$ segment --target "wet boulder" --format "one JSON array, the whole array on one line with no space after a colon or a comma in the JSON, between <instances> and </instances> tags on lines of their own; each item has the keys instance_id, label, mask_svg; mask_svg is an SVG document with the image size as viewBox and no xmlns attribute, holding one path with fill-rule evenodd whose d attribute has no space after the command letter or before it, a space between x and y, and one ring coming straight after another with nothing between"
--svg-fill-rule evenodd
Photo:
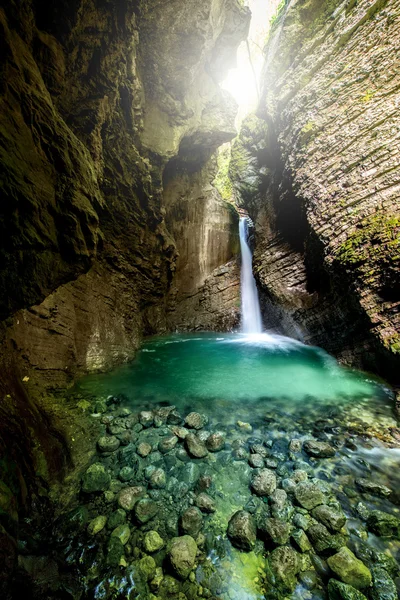
<instances>
[{"instance_id":1,"label":"wet boulder","mask_svg":"<svg viewBox=\"0 0 400 600\"><path fill-rule=\"evenodd\" d=\"M165 454L169 452L174 449L178 442L178 437L174 435L172 435L164 438L159 442L158 447L158 448L161 453Z\"/></svg>"},{"instance_id":2,"label":"wet boulder","mask_svg":"<svg viewBox=\"0 0 400 600\"><path fill-rule=\"evenodd\" d=\"M251 454L248 460L249 464L252 468L263 468L264 466L264 458L259 454Z\"/></svg>"},{"instance_id":3,"label":"wet boulder","mask_svg":"<svg viewBox=\"0 0 400 600\"><path fill-rule=\"evenodd\" d=\"M269 569L273 577L273 581L271 582L278 586L285 593L293 592L297 584L297 575L300 571L301 565L300 555L290 546L282 546L272 551L268 558Z\"/></svg>"},{"instance_id":4,"label":"wet boulder","mask_svg":"<svg viewBox=\"0 0 400 600\"><path fill-rule=\"evenodd\" d=\"M289 540L291 530L291 526L286 522L276 518L266 518L264 522L261 525L261 530L264 537L267 545L270 544L277 546L286 545Z\"/></svg>"},{"instance_id":5,"label":"wet boulder","mask_svg":"<svg viewBox=\"0 0 400 600\"><path fill-rule=\"evenodd\" d=\"M351 586L331 578L328 584L328 592L329 600L367 600L365 595L358 590Z\"/></svg>"},{"instance_id":6,"label":"wet boulder","mask_svg":"<svg viewBox=\"0 0 400 600\"><path fill-rule=\"evenodd\" d=\"M355 480L357 488L363 493L368 493L376 496L383 497L388 497L392 494L392 490L386 486L364 478L359 478Z\"/></svg>"},{"instance_id":7,"label":"wet boulder","mask_svg":"<svg viewBox=\"0 0 400 600\"><path fill-rule=\"evenodd\" d=\"M195 501L196 506L203 512L206 513L212 513L216 511L216 509L214 501L209 495L204 492L202 492L196 496Z\"/></svg>"},{"instance_id":8,"label":"wet boulder","mask_svg":"<svg viewBox=\"0 0 400 600\"><path fill-rule=\"evenodd\" d=\"M329 458L335 456L336 452L332 446L326 442L322 442L311 440L307 440L303 445L304 451L310 456L317 458Z\"/></svg>"},{"instance_id":9,"label":"wet boulder","mask_svg":"<svg viewBox=\"0 0 400 600\"><path fill-rule=\"evenodd\" d=\"M208 455L208 451L205 445L195 434L190 434L186 437L185 442L186 448L191 457L198 458L203 458Z\"/></svg>"},{"instance_id":10,"label":"wet boulder","mask_svg":"<svg viewBox=\"0 0 400 600\"><path fill-rule=\"evenodd\" d=\"M154 416L152 412L150 411L141 411L139 414L139 422L144 428L148 428L152 426L154 422Z\"/></svg>"},{"instance_id":11,"label":"wet boulder","mask_svg":"<svg viewBox=\"0 0 400 600\"><path fill-rule=\"evenodd\" d=\"M335 554L327 559L327 562L331 570L345 583L357 589L363 589L369 587L372 581L372 576L370 571L366 565L360 560L345 545Z\"/></svg>"},{"instance_id":12,"label":"wet boulder","mask_svg":"<svg viewBox=\"0 0 400 600\"><path fill-rule=\"evenodd\" d=\"M325 526L319 522L310 526L307 531L307 534L315 550L319 554L326 555L326 556L338 551L341 547L345 545L347 540L346 536L339 534L331 534Z\"/></svg>"},{"instance_id":13,"label":"wet boulder","mask_svg":"<svg viewBox=\"0 0 400 600\"><path fill-rule=\"evenodd\" d=\"M303 553L312 550L312 547L308 538L303 529L297 529L292 532L291 537L294 545L299 551Z\"/></svg>"},{"instance_id":14,"label":"wet boulder","mask_svg":"<svg viewBox=\"0 0 400 600\"><path fill-rule=\"evenodd\" d=\"M232 516L228 524L227 534L232 544L236 547L242 550L251 551L255 545L257 532L255 519L251 514L241 509Z\"/></svg>"},{"instance_id":15,"label":"wet boulder","mask_svg":"<svg viewBox=\"0 0 400 600\"><path fill-rule=\"evenodd\" d=\"M271 470L265 468L262 469L254 475L251 484L252 491L259 496L270 496L275 490L277 486L277 482L275 473Z\"/></svg>"},{"instance_id":16,"label":"wet boulder","mask_svg":"<svg viewBox=\"0 0 400 600\"><path fill-rule=\"evenodd\" d=\"M346 521L346 516L340 511L327 505L318 505L312 512L312 516L319 521L329 529L333 531L340 531L344 525Z\"/></svg>"},{"instance_id":17,"label":"wet boulder","mask_svg":"<svg viewBox=\"0 0 400 600\"><path fill-rule=\"evenodd\" d=\"M197 553L197 545L194 539L188 535L174 538L170 541L168 548L168 555L172 569L180 579L187 579L194 566Z\"/></svg>"},{"instance_id":18,"label":"wet boulder","mask_svg":"<svg viewBox=\"0 0 400 600\"><path fill-rule=\"evenodd\" d=\"M191 536L195 538L201 530L203 522L203 518L200 510L196 507L192 506L182 513L180 520L180 528L183 533Z\"/></svg>"},{"instance_id":19,"label":"wet boulder","mask_svg":"<svg viewBox=\"0 0 400 600\"><path fill-rule=\"evenodd\" d=\"M144 548L147 553L152 553L156 552L161 549L164 545L164 541L161 537L157 531L150 530L146 533L143 542Z\"/></svg>"},{"instance_id":20,"label":"wet boulder","mask_svg":"<svg viewBox=\"0 0 400 600\"><path fill-rule=\"evenodd\" d=\"M312 510L317 506L323 504L325 499L324 495L318 486L308 481L303 481L298 483L294 489L294 494L297 501L299 505L308 510Z\"/></svg>"},{"instance_id":21,"label":"wet boulder","mask_svg":"<svg viewBox=\"0 0 400 600\"><path fill-rule=\"evenodd\" d=\"M370 570L372 571L373 583L372 587L371 596L372 600L397 600L398 596L396 586L392 578L391 578L386 570L379 566L375 566Z\"/></svg>"},{"instance_id":22,"label":"wet boulder","mask_svg":"<svg viewBox=\"0 0 400 600\"><path fill-rule=\"evenodd\" d=\"M110 435L112 436L104 436L98 439L97 446L100 452L112 452L116 451L119 447L120 446L120 442L118 438L114 436Z\"/></svg>"},{"instance_id":23,"label":"wet boulder","mask_svg":"<svg viewBox=\"0 0 400 600\"><path fill-rule=\"evenodd\" d=\"M142 442L138 444L137 449L137 454L143 458L147 457L152 451L152 446L146 442Z\"/></svg>"},{"instance_id":24,"label":"wet boulder","mask_svg":"<svg viewBox=\"0 0 400 600\"><path fill-rule=\"evenodd\" d=\"M381 537L400 539L400 521L397 517L379 510L370 511L367 521L367 528L373 533Z\"/></svg>"},{"instance_id":25,"label":"wet boulder","mask_svg":"<svg viewBox=\"0 0 400 600\"><path fill-rule=\"evenodd\" d=\"M131 534L131 532L128 524L125 523L118 526L112 531L111 535L112 537L116 537L121 541L122 545L128 544L127 543Z\"/></svg>"},{"instance_id":26,"label":"wet boulder","mask_svg":"<svg viewBox=\"0 0 400 600\"><path fill-rule=\"evenodd\" d=\"M158 512L158 505L152 500L148 498L143 498L136 503L134 509L134 513L137 520L140 524L144 524L154 518Z\"/></svg>"},{"instance_id":27,"label":"wet boulder","mask_svg":"<svg viewBox=\"0 0 400 600\"><path fill-rule=\"evenodd\" d=\"M128 487L121 490L118 496L118 504L120 508L126 511L132 510L139 499L143 497L146 491L144 487L140 486L135 486L133 487Z\"/></svg>"},{"instance_id":28,"label":"wet boulder","mask_svg":"<svg viewBox=\"0 0 400 600\"><path fill-rule=\"evenodd\" d=\"M83 476L82 481L82 491L88 493L92 493L101 491L105 491L109 486L111 480L110 476L103 465L99 463L94 463L88 468Z\"/></svg>"},{"instance_id":29,"label":"wet boulder","mask_svg":"<svg viewBox=\"0 0 400 600\"><path fill-rule=\"evenodd\" d=\"M207 449L211 452L218 452L222 450L224 448L225 444L225 436L224 434L219 432L214 432L216 433L213 433L208 437L206 441L206 445Z\"/></svg>"},{"instance_id":30,"label":"wet boulder","mask_svg":"<svg viewBox=\"0 0 400 600\"><path fill-rule=\"evenodd\" d=\"M204 427L208 424L208 418L206 415L195 412L191 412L186 416L185 421L185 426L189 428L198 430L203 428Z\"/></svg>"},{"instance_id":31,"label":"wet boulder","mask_svg":"<svg viewBox=\"0 0 400 600\"><path fill-rule=\"evenodd\" d=\"M87 530L88 530L89 535L93 536L96 535L103 530L105 526L107 521L107 517L102 515L100 515L96 517L89 523Z\"/></svg>"}]
</instances>

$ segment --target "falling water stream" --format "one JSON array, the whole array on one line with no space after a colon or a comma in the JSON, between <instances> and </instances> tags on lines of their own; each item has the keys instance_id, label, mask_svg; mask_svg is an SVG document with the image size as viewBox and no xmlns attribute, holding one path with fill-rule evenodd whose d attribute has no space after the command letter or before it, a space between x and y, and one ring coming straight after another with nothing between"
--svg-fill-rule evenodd
<instances>
[{"instance_id":1,"label":"falling water stream","mask_svg":"<svg viewBox=\"0 0 400 600\"><path fill-rule=\"evenodd\" d=\"M242 216L239 223L239 230L241 254L241 302L242 332L248 334L258 334L262 332L262 321L258 295L255 279L253 274L252 261L252 253L249 245L248 236L248 219Z\"/></svg>"}]
</instances>

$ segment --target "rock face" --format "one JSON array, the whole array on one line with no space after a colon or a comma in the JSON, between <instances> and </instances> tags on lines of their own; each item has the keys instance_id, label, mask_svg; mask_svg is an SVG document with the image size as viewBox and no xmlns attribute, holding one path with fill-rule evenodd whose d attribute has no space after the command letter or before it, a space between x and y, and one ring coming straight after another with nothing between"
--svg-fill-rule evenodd
<instances>
[{"instance_id":1,"label":"rock face","mask_svg":"<svg viewBox=\"0 0 400 600\"><path fill-rule=\"evenodd\" d=\"M0 10L1 47L0 120L0 185L2 201L0 220L0 389L1 397L0 450L12 467L15 496L28 502L31 480L39 474L45 482L62 476L72 465L87 459L90 441L98 432L88 430L82 414L74 417L62 400L40 395L40 391L67 387L79 373L107 369L133 356L143 335L175 328L230 328L238 319L238 290L236 214L211 185L215 170L212 157L219 145L234 138L235 105L217 84L235 59L235 49L247 34L250 13L238 0L173 1L164 4L154 0L115 2L82 0L50 6L41 0L5 1ZM188 273L192 273L191 299L181 292ZM137 519L147 518L150 508L142 503L137 510ZM80 433L72 447L65 440L73 430Z\"/></svg>"},{"instance_id":2,"label":"rock face","mask_svg":"<svg viewBox=\"0 0 400 600\"><path fill-rule=\"evenodd\" d=\"M282 9L269 38L259 113L263 120L248 119L233 152L232 172L236 193L249 210L256 227L255 268L263 296L267 325L279 327L291 335L298 335L352 362L392 375L398 370L400 325L397 307L400 298L399 253L400 214L398 200L399 173L396 168L399 142L392 134L398 123L397 103L399 76L396 61L399 26L398 1L371 2L367 0L346 5L337 1L312 2L291 2L287 10Z\"/></svg>"},{"instance_id":3,"label":"rock face","mask_svg":"<svg viewBox=\"0 0 400 600\"><path fill-rule=\"evenodd\" d=\"M26 2L23 9L11 4L1 16L5 48L3 55L4 80L13 79L13 92L5 85L0 91L1 114L0 175L5 208L2 219L0 319L14 313L13 325L3 334L7 342L25 357L23 368L33 367L45 384L65 385L77 372L108 368L133 356L143 334L178 327L185 329L230 328L238 322L238 270L234 258L237 252L237 215L211 184L215 176L215 160L211 158L218 146L234 137L235 103L217 84L236 57L233 50L246 35L250 12L237 0L209 0L200 7L194 2L169 2L167 8L152 0L136 5L130 2L122 8L82 0L58 11L48 10L40 3Z\"/></svg>"}]
</instances>

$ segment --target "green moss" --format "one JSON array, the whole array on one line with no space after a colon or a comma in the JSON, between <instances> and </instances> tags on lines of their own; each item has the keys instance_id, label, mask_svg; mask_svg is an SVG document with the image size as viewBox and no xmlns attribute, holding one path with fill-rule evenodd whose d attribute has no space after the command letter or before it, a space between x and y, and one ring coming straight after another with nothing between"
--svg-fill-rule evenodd
<instances>
[{"instance_id":1,"label":"green moss","mask_svg":"<svg viewBox=\"0 0 400 600\"><path fill-rule=\"evenodd\" d=\"M346 240L339 248L336 254L335 259L341 263L347 265L361 265L367 261L372 260L394 265L400 258L400 216L377 213L362 221L355 230L350 234ZM375 272L369 268L368 273L371 275Z\"/></svg>"},{"instance_id":2,"label":"green moss","mask_svg":"<svg viewBox=\"0 0 400 600\"><path fill-rule=\"evenodd\" d=\"M302 146L306 145L309 141L315 137L317 132L318 128L315 122L313 121L308 121L302 128L300 131L299 136L299 142L301 146Z\"/></svg>"},{"instance_id":3,"label":"green moss","mask_svg":"<svg viewBox=\"0 0 400 600\"><path fill-rule=\"evenodd\" d=\"M375 91L370 89L368 89L365 94L361 99L361 102L366 103L370 101L373 97L375 95Z\"/></svg>"},{"instance_id":4,"label":"green moss","mask_svg":"<svg viewBox=\"0 0 400 600\"><path fill-rule=\"evenodd\" d=\"M227 201L232 201L233 191L232 183L229 174L229 166L231 154L231 150L230 145L226 145L220 149L217 160L218 166L218 171L213 183L223 199Z\"/></svg>"},{"instance_id":5,"label":"green moss","mask_svg":"<svg viewBox=\"0 0 400 600\"><path fill-rule=\"evenodd\" d=\"M269 24L269 25L271 29L278 20L279 20L282 15L284 11L284 8L286 4L286 0L281 0L276 9L276 11L271 18Z\"/></svg>"}]
</instances>

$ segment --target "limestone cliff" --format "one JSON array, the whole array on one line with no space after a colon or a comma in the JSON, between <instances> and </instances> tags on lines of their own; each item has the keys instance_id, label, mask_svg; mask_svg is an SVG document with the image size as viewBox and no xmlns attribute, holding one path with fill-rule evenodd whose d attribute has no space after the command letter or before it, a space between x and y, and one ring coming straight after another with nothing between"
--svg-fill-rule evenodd
<instances>
[{"instance_id":1,"label":"limestone cliff","mask_svg":"<svg viewBox=\"0 0 400 600\"><path fill-rule=\"evenodd\" d=\"M254 177L236 175L236 187L256 223L255 269L264 294L266 315L272 325L281 322L285 330L325 347L352 362L394 377L399 365L399 300L399 245L400 225L398 156L400 151L398 130L399 75L398 64L399 1L393 0L372 2L368 0L357 2L295 0L282 7L273 27L267 47L262 97L258 114L265 124L247 123L253 133L263 127L262 146L257 148L246 130L237 144L237 162L249 163Z\"/></svg>"}]
</instances>

